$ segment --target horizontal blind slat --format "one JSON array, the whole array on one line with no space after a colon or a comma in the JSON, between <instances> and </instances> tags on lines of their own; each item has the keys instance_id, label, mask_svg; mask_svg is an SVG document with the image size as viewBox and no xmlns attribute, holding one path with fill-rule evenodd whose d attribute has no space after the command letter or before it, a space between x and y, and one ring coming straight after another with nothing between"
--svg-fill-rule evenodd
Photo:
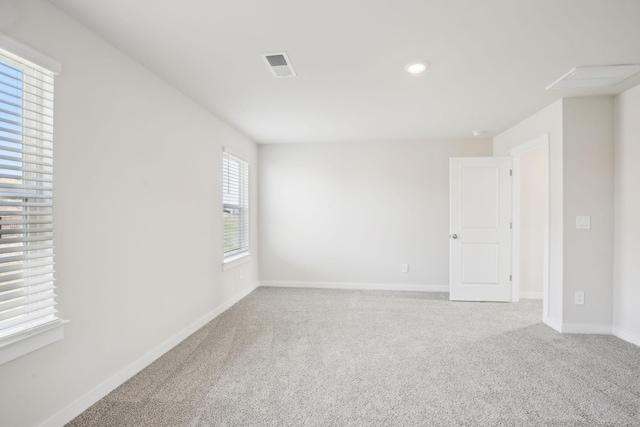
<instances>
[{"instance_id":1,"label":"horizontal blind slat","mask_svg":"<svg viewBox=\"0 0 640 427\"><path fill-rule=\"evenodd\" d=\"M54 309L43 313L37 316L36 317L35 313L25 320L23 320L15 326L4 327L6 328L0 331L0 337L13 335L14 334L18 334L22 332L29 331L38 327L42 326L59 321L59 318L56 316L57 310Z\"/></svg>"},{"instance_id":2,"label":"horizontal blind slat","mask_svg":"<svg viewBox=\"0 0 640 427\"><path fill-rule=\"evenodd\" d=\"M4 336L3 329L8 329L8 328L36 320L40 318L48 316L57 312L58 311L54 308L55 302L50 305L44 304L40 304L37 306L33 306L30 311L28 306L25 310L17 310L12 316L8 316L3 320L0 321L0 337Z\"/></svg>"},{"instance_id":3,"label":"horizontal blind slat","mask_svg":"<svg viewBox=\"0 0 640 427\"><path fill-rule=\"evenodd\" d=\"M0 58L9 63L4 65L12 68L16 71L21 71L28 76L26 77L36 79L50 85L53 85L53 79L54 73L42 67L32 63L14 54L3 49L0 49Z\"/></svg>"},{"instance_id":4,"label":"horizontal blind slat","mask_svg":"<svg viewBox=\"0 0 640 427\"><path fill-rule=\"evenodd\" d=\"M7 263L11 263L15 262L46 258L53 258L53 252L35 252L31 249L28 254L23 254L16 256L0 257L0 265L3 265Z\"/></svg>"},{"instance_id":5,"label":"horizontal blind slat","mask_svg":"<svg viewBox=\"0 0 640 427\"><path fill-rule=\"evenodd\" d=\"M22 129L27 129L32 130L37 132L41 132L49 134L52 134L52 125L48 124L43 124L44 128L36 125L25 123L32 120L25 118L21 116L22 121L11 120L0 116L0 122L2 127L6 125L18 127Z\"/></svg>"},{"instance_id":6,"label":"horizontal blind slat","mask_svg":"<svg viewBox=\"0 0 640 427\"><path fill-rule=\"evenodd\" d=\"M9 283L0 283L0 292L8 291L20 288L24 288L49 283L54 284L55 280L52 275L48 276L30 278L27 278L23 280L16 281Z\"/></svg>"},{"instance_id":7,"label":"horizontal blind slat","mask_svg":"<svg viewBox=\"0 0 640 427\"><path fill-rule=\"evenodd\" d=\"M50 83L38 79L32 76L29 76L37 80L35 84L15 77L5 72L0 69L0 77L3 76L6 78L0 80L2 85L8 88L27 93L30 95L37 97L42 97L48 100L53 100L48 96L42 96L42 94L49 95L53 95L53 91ZM25 90L25 88L31 88L31 90Z\"/></svg>"},{"instance_id":8,"label":"horizontal blind slat","mask_svg":"<svg viewBox=\"0 0 640 427\"><path fill-rule=\"evenodd\" d=\"M47 159L40 156L35 155L31 155L23 152L23 156L21 157L4 155L0 154L0 160L22 163L26 163L36 165L40 165L50 167L53 165L51 158ZM4 151L0 146L0 153ZM40 159L30 158L32 157L37 157Z\"/></svg>"},{"instance_id":9,"label":"horizontal blind slat","mask_svg":"<svg viewBox=\"0 0 640 427\"><path fill-rule=\"evenodd\" d=\"M30 144L29 140L11 138L6 136L0 135L0 150L14 152L37 156L44 158L53 159L52 148L36 144Z\"/></svg>"},{"instance_id":10,"label":"horizontal blind slat","mask_svg":"<svg viewBox=\"0 0 640 427\"><path fill-rule=\"evenodd\" d=\"M5 247L8 245L16 243L26 243L35 242L50 241L54 238L50 235L44 235L42 236L38 236L18 238L4 238L0 239L0 247ZM28 249L28 245L24 245L24 249Z\"/></svg>"},{"instance_id":11,"label":"horizontal blind slat","mask_svg":"<svg viewBox=\"0 0 640 427\"><path fill-rule=\"evenodd\" d=\"M45 142L52 143L52 139L51 136L47 136L35 135L33 133L29 133L8 128L0 124L0 132L4 132L11 135L15 137L19 136L23 136L29 138L36 139ZM23 140L18 139L19 143L27 143L21 141Z\"/></svg>"},{"instance_id":12,"label":"horizontal blind slat","mask_svg":"<svg viewBox=\"0 0 640 427\"><path fill-rule=\"evenodd\" d=\"M30 181L48 183L52 183L53 181L51 176L43 177L24 177L7 174L3 174L1 168L0 170L0 179L10 179L24 181Z\"/></svg>"},{"instance_id":13,"label":"horizontal blind slat","mask_svg":"<svg viewBox=\"0 0 640 427\"><path fill-rule=\"evenodd\" d=\"M0 165L0 171L6 172L7 170L11 170L20 171L24 173L32 173L48 175L53 175L53 171L51 167L43 168L30 168L22 166L4 165ZM29 179L27 176L25 179Z\"/></svg>"},{"instance_id":14,"label":"horizontal blind slat","mask_svg":"<svg viewBox=\"0 0 640 427\"><path fill-rule=\"evenodd\" d=\"M25 246L13 247L0 247L0 255L4 254L11 253L25 252L34 250L53 249L54 247L52 243L48 244L38 244L40 245L29 244Z\"/></svg>"},{"instance_id":15,"label":"horizontal blind slat","mask_svg":"<svg viewBox=\"0 0 640 427\"><path fill-rule=\"evenodd\" d=\"M48 126L53 126L53 116L44 116L38 112L35 111L25 110L23 105L22 107L14 107L21 111L25 111L28 113L32 113L29 120ZM18 118L24 115L14 110L5 108L9 106L2 101L0 101L0 112L10 116ZM31 117L35 115L37 117Z\"/></svg>"},{"instance_id":16,"label":"horizontal blind slat","mask_svg":"<svg viewBox=\"0 0 640 427\"><path fill-rule=\"evenodd\" d=\"M0 301L0 312L7 311L15 309L19 307L23 307L27 306L31 304L40 303L46 300L50 299L54 299L56 295L53 290L45 290L47 291L35 292L27 292L23 295L16 295L14 298L5 300L6 301ZM52 304L43 304L46 305L54 305Z\"/></svg>"},{"instance_id":17,"label":"horizontal blind slat","mask_svg":"<svg viewBox=\"0 0 640 427\"><path fill-rule=\"evenodd\" d=\"M12 319L16 319L25 315L29 315L30 313L45 310L51 309L55 306L55 302L53 298L31 302L26 302L23 304L16 307L9 308L0 312L0 329L5 325L3 321L7 321L8 324Z\"/></svg>"},{"instance_id":18,"label":"horizontal blind slat","mask_svg":"<svg viewBox=\"0 0 640 427\"><path fill-rule=\"evenodd\" d=\"M48 219L34 219L12 220L6 220L2 219L4 220L0 220L0 227L6 225L18 225L39 224L50 224L52 220Z\"/></svg>"},{"instance_id":19,"label":"horizontal blind slat","mask_svg":"<svg viewBox=\"0 0 640 427\"><path fill-rule=\"evenodd\" d=\"M13 96L12 94L7 92L0 89L0 96L5 95L5 99L1 102L4 106L16 108L28 113L36 114L42 117L43 119L48 118L53 118L53 110L52 105L48 105L31 102L27 103L27 105L12 102L6 99L6 95ZM31 107L38 107L36 108L29 108Z\"/></svg>"},{"instance_id":20,"label":"horizontal blind slat","mask_svg":"<svg viewBox=\"0 0 640 427\"><path fill-rule=\"evenodd\" d=\"M15 192L4 192L1 190L8 190L9 187L5 188L0 184L0 199L33 199L48 200L52 199L52 194L35 193ZM46 190L39 190L41 191L45 191L45 193L51 193L52 189Z\"/></svg>"},{"instance_id":21,"label":"horizontal blind slat","mask_svg":"<svg viewBox=\"0 0 640 427\"><path fill-rule=\"evenodd\" d=\"M34 262L36 261L30 260L33 262L17 262L12 265L1 267L0 265L0 273L6 273L22 271L27 270L31 271L31 270L43 267L49 267L55 264L53 261L40 261Z\"/></svg>"},{"instance_id":22,"label":"horizontal blind slat","mask_svg":"<svg viewBox=\"0 0 640 427\"><path fill-rule=\"evenodd\" d=\"M39 293L47 291L54 291L55 287L52 282L25 288L24 287L20 287L6 291L7 292L0 293L0 302L6 301L26 295Z\"/></svg>"},{"instance_id":23,"label":"horizontal blind slat","mask_svg":"<svg viewBox=\"0 0 640 427\"><path fill-rule=\"evenodd\" d=\"M55 272L51 264L49 267L32 269L25 272L20 273L16 274L11 274L1 277L0 283L27 278L33 278L52 274Z\"/></svg>"},{"instance_id":24,"label":"horizontal blind slat","mask_svg":"<svg viewBox=\"0 0 640 427\"><path fill-rule=\"evenodd\" d=\"M0 245L2 242L2 238L6 235L17 234L36 233L53 232L53 227L33 227L31 228L4 228L0 228Z\"/></svg>"}]
</instances>

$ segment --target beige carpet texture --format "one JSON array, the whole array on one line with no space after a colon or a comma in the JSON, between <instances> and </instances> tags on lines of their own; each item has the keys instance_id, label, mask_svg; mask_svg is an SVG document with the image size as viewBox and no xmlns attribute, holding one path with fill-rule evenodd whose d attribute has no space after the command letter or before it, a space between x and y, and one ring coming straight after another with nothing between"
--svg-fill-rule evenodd
<instances>
[{"instance_id":1,"label":"beige carpet texture","mask_svg":"<svg viewBox=\"0 0 640 427\"><path fill-rule=\"evenodd\" d=\"M612 336L560 334L541 323L542 302L526 300L516 303L449 302L447 293L399 292L266 288L260 287L66 425L73 427L89 426L112 427L135 426L171 427L230 426L640 426L640 348Z\"/></svg>"}]
</instances>

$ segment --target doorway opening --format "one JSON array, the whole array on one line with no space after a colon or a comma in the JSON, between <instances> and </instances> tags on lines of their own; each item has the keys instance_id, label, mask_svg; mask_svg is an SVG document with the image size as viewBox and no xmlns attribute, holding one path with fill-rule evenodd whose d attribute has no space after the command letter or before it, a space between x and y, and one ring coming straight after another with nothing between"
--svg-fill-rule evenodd
<instances>
[{"instance_id":1,"label":"doorway opening","mask_svg":"<svg viewBox=\"0 0 640 427\"><path fill-rule=\"evenodd\" d=\"M549 297L550 293L549 266L550 243L549 234L549 135L545 134L531 141L511 149L509 153L513 160L513 222L512 267L513 280L512 285L512 301L523 299L543 299L543 318L549 317Z\"/></svg>"}]
</instances>

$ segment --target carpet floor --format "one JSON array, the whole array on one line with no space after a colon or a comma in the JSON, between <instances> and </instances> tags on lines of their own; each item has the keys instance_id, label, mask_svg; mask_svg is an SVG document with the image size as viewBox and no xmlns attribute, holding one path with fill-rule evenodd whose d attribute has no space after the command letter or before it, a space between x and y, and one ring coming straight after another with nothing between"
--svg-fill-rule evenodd
<instances>
[{"instance_id":1,"label":"carpet floor","mask_svg":"<svg viewBox=\"0 0 640 427\"><path fill-rule=\"evenodd\" d=\"M168 427L195 426L640 426L640 348L612 336L559 334L541 323L542 302L526 300L514 304L450 302L446 293L435 293L259 288L70 422L69 427L92 426L108 427L139 426Z\"/></svg>"}]
</instances>

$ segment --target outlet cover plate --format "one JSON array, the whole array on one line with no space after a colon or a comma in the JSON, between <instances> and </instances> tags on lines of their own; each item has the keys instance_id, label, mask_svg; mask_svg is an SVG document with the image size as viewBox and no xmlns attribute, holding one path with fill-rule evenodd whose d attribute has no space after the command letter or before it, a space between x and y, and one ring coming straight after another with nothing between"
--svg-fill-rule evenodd
<instances>
[{"instance_id":1,"label":"outlet cover plate","mask_svg":"<svg viewBox=\"0 0 640 427\"><path fill-rule=\"evenodd\" d=\"M577 216L576 219L576 229L590 229L590 216Z\"/></svg>"}]
</instances>

